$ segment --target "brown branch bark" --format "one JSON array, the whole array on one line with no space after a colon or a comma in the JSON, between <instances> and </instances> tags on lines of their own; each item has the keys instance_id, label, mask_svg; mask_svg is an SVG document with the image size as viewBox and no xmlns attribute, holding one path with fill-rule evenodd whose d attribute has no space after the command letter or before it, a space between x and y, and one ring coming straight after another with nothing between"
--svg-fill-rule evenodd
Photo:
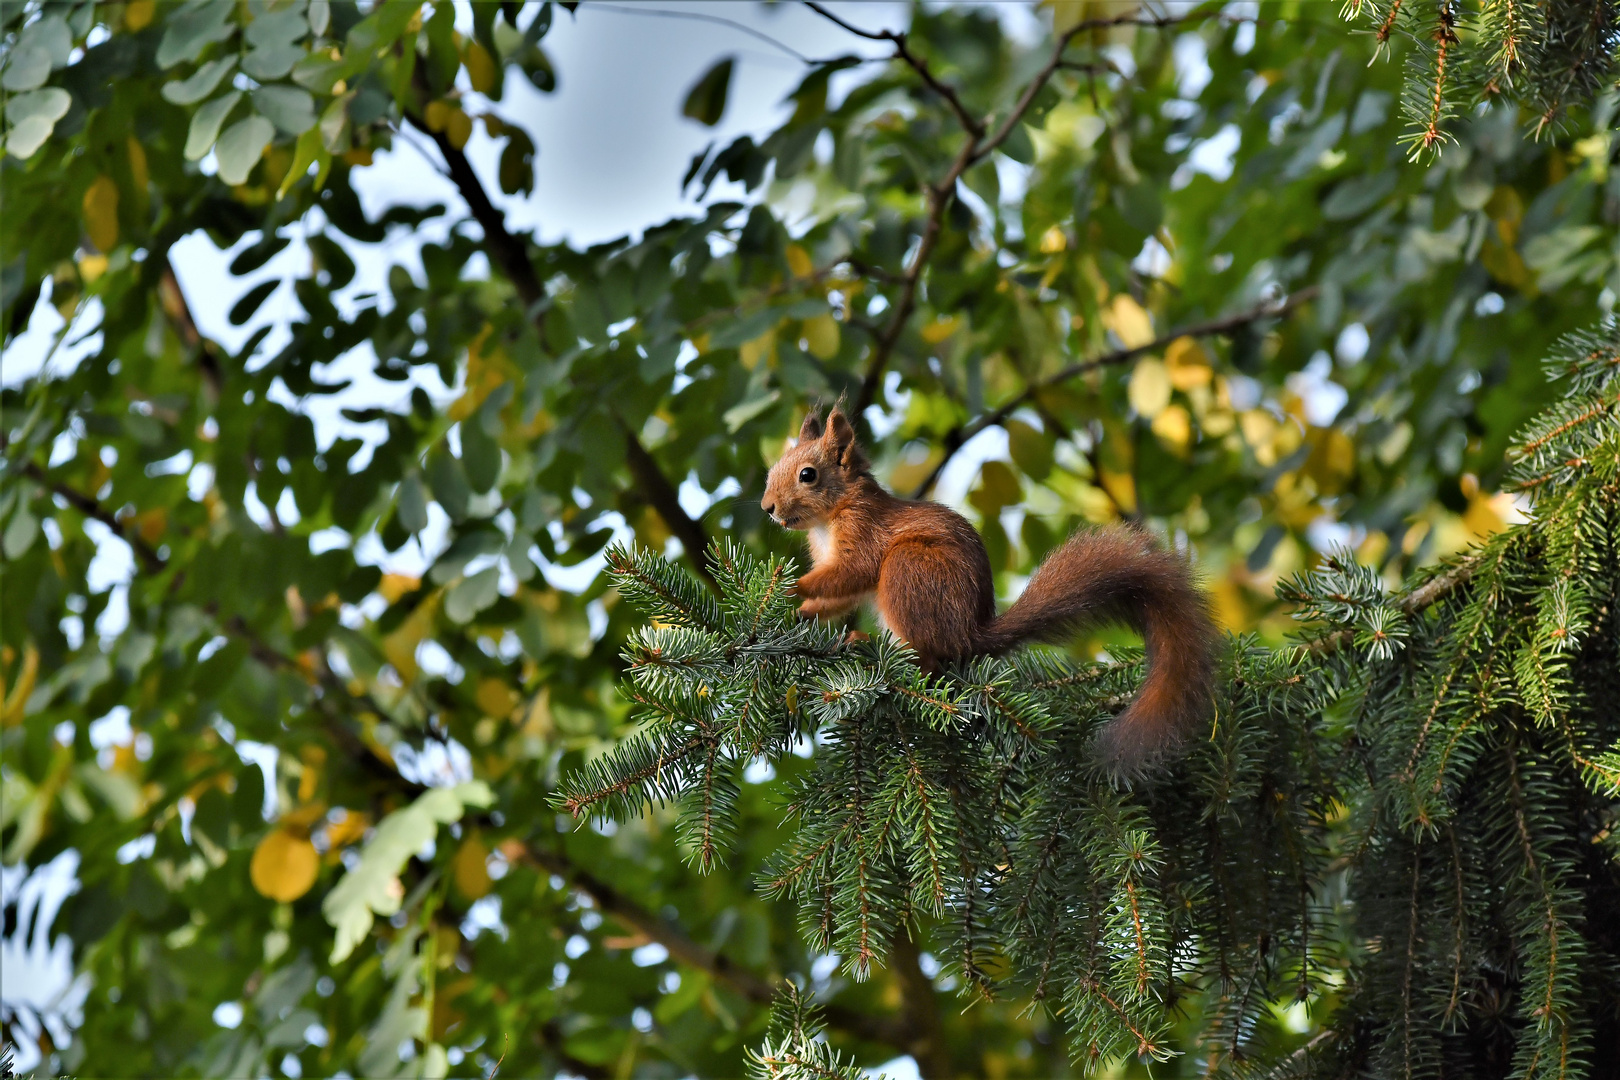
<instances>
[{"instance_id":1,"label":"brown branch bark","mask_svg":"<svg viewBox=\"0 0 1620 1080\"><path fill-rule=\"evenodd\" d=\"M1319 295L1317 286L1309 286L1290 295L1280 302L1267 302L1238 313L1176 328L1142 345L1114 350L1065 367L1053 375L1030 384L1024 390L990 412L971 422L953 429L944 436L945 455L911 495L921 499L932 487L947 464L966 442L987 428L1001 424L1019 408L1032 400L1041 392L1074 378L1106 367L1119 365L1146 353L1164 348L1181 337L1204 337L1228 333L1254 322L1269 318L1279 318Z\"/></svg>"},{"instance_id":2,"label":"brown branch bark","mask_svg":"<svg viewBox=\"0 0 1620 1080\"><path fill-rule=\"evenodd\" d=\"M537 869L559 876L594 903L603 914L617 920L622 926L664 946L674 960L697 970L756 1004L768 1005L777 993L771 983L726 957L697 943L673 922L649 910L608 883L575 864L565 853L532 843L524 843L521 858ZM856 1037L909 1051L909 1027L897 1018L878 1016L832 1004L819 1010L827 1024Z\"/></svg>"},{"instance_id":3,"label":"brown branch bark","mask_svg":"<svg viewBox=\"0 0 1620 1080\"><path fill-rule=\"evenodd\" d=\"M1396 601L1395 607L1408 617L1415 616L1469 583L1479 568L1480 560L1476 557L1470 557L1437 574ZM1320 655L1334 652L1354 643L1355 632L1345 628L1312 640L1305 646L1309 651Z\"/></svg>"},{"instance_id":4,"label":"brown branch bark","mask_svg":"<svg viewBox=\"0 0 1620 1080\"><path fill-rule=\"evenodd\" d=\"M956 1072L946 1041L932 980L921 970L919 949L905 926L895 932L890 958L891 970L900 988L901 1012L909 1038L905 1049L917 1063L920 1074L927 1080L949 1080Z\"/></svg>"},{"instance_id":5,"label":"brown branch bark","mask_svg":"<svg viewBox=\"0 0 1620 1080\"><path fill-rule=\"evenodd\" d=\"M544 287L529 258L525 243L506 228L504 215L494 206L465 154L454 146L442 132L432 132L418 113L408 111L405 118L431 138L445 161L450 176L484 233L484 245L492 263L511 281L536 329L543 329L544 315L537 308L545 296ZM711 585L714 581L707 560L708 536L701 523L688 516L680 505L677 490L630 427L614 415L626 438L626 462L643 498L662 517L671 533L680 539L694 567Z\"/></svg>"},{"instance_id":6,"label":"brown branch bark","mask_svg":"<svg viewBox=\"0 0 1620 1080\"><path fill-rule=\"evenodd\" d=\"M805 0L807 6L847 31L867 39L891 41L896 46L895 59L907 64L948 104L968 138L942 179L926 187L927 211L918 249L902 280L901 291L890 318L876 341L853 408L857 419L871 405L907 321L914 312L922 275L943 227L943 219L954 198L956 185L966 170L1005 143L1041 91L1061 65L1064 51L1075 37L1086 31L1128 25L1159 27L1216 17L1218 12L1197 12L1176 16L1143 16L1133 13L1114 17L1084 20L1060 32L1043 67L1026 86L1008 114L992 132L989 117L979 121L969 113L953 89L937 80L924 61L908 49L903 31L867 31L850 24L812 0Z\"/></svg>"},{"instance_id":7,"label":"brown branch bark","mask_svg":"<svg viewBox=\"0 0 1620 1080\"><path fill-rule=\"evenodd\" d=\"M127 523L99 503L94 497L78 491L63 483L52 480L42 468L32 461L21 464L21 472L48 489L80 513L105 525L129 545L147 573L157 574L166 568L165 560Z\"/></svg>"}]
</instances>

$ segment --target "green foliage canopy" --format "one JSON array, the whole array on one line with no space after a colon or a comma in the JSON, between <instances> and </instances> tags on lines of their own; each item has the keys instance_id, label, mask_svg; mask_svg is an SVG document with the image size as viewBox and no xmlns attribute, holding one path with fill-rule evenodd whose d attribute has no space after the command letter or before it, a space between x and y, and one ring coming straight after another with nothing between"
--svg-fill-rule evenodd
<instances>
[{"instance_id":1,"label":"green foliage canopy","mask_svg":"<svg viewBox=\"0 0 1620 1080\"><path fill-rule=\"evenodd\" d=\"M725 874L700 875L667 840L670 814L580 829L552 806L634 723L616 687L636 620L603 575L579 593L554 587L546 572L598 559L616 529L720 577L703 553L718 529L760 553L792 553L750 496L809 400L848 393L871 430L879 473L897 489L922 490L978 435L966 503L1009 583L1078 523L1131 515L1196 548L1228 625L1273 633L1271 587L1346 536L1391 579L1501 523L1508 440L1554 396L1533 361L1615 296L1620 173L1611 169L1614 95L1600 93L1539 142L1520 137L1539 114L1503 100L1446 122L1455 141L1430 169L1404 163L1401 63L1368 63L1382 43L1347 31L1324 5L1266 4L1252 20L1205 9L1168 19L1058 4L1058 39L1021 44L982 10L919 10L888 64L811 64L781 129L700 154L685 181L703 193L723 177L748 196L586 251L542 243L507 226L506 212L533 191L536 145L524 128L518 87L556 88L545 39L566 5L477 3L462 30L450 3L6 4L0 284L7 349L43 306L96 319L99 346L0 394L0 675L0 839L8 866L78 852L80 887L59 918L92 989L58 1067L97 1075L241 1074L261 1070L440 1075L455 1060L525 1072L735 1075L781 974L798 975L824 999L833 1035L867 1061L911 1052L928 1067L1022 1076L1061 1067L1074 1032L1009 1000L956 1016L921 944L899 935L892 966L863 984L829 970L791 903L755 892L750 877L786 844L779 799L820 763L789 754L730 792L736 839ZM232 272L248 275L299 237L308 267L244 293L229 314L241 326L285 283L300 308L285 348L263 352L266 326L234 353L199 334L169 252L197 234L238 252ZM403 139L431 140L466 209L361 206L354 179ZM350 411L373 436L322 438L310 406L343 390L327 366L358 349L402 395ZM353 295L356 260L400 229L429 231L418 274L394 267L384 296ZM383 573L371 545L396 553L427 529L435 505L451 525L423 576ZM472 786L426 789L414 764L464 747ZM127 586L92 586L91 561L122 542L135 565ZM460 394L446 407L404 384L429 367ZM1545 617L1579 621L1598 593L1567 589ZM743 494L693 517L681 484ZM98 748L92 723L127 715L132 741ZM487 176L464 153L476 130L501 146ZM698 101L701 120L724 112L718 75ZM220 1002L242 1003L241 1025L223 1031L212 1018ZM269 781L242 753L275 750ZM462 274L481 253L492 275Z\"/></svg>"}]
</instances>

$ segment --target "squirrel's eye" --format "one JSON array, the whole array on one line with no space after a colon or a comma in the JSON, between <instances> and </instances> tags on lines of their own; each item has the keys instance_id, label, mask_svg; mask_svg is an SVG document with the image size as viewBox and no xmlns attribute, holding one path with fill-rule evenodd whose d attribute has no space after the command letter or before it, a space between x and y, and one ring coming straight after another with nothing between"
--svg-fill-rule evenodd
<instances>
[{"instance_id":1,"label":"squirrel's eye","mask_svg":"<svg viewBox=\"0 0 1620 1080\"><path fill-rule=\"evenodd\" d=\"M798 479L801 483L810 484L815 482L817 478L817 471L811 467L806 467L800 470Z\"/></svg>"}]
</instances>

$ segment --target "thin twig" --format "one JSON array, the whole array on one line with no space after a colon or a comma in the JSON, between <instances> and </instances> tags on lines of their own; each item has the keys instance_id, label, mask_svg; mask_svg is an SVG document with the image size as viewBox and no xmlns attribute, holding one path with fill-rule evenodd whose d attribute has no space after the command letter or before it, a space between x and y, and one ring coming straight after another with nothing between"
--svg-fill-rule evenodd
<instances>
[{"instance_id":1,"label":"thin twig","mask_svg":"<svg viewBox=\"0 0 1620 1080\"><path fill-rule=\"evenodd\" d=\"M127 522L105 507L93 497L49 478L46 472L32 461L22 463L21 472L47 488L78 512L103 524L128 544L148 573L155 574L166 569L166 561Z\"/></svg>"},{"instance_id":2,"label":"thin twig","mask_svg":"<svg viewBox=\"0 0 1620 1080\"><path fill-rule=\"evenodd\" d=\"M979 122L969 115L954 91L934 78L925 63L908 50L901 31L865 31L836 16L812 0L805 0L808 6L847 31L870 40L888 40L896 45L895 59L906 63L947 102L969 138L943 177L926 188L927 212L921 237L910 266L906 270L891 317L876 342L855 402L854 414L858 417L871 405L905 325L915 310L921 277L935 246L962 173L1005 143L1063 61L1063 53L1076 36L1089 31L1129 25L1149 27L1162 27L1220 16L1216 11L1191 12L1185 15L1143 16L1135 13L1081 21L1059 33L1045 64L1028 84L1001 123L990 132L990 116Z\"/></svg>"},{"instance_id":3,"label":"thin twig","mask_svg":"<svg viewBox=\"0 0 1620 1080\"><path fill-rule=\"evenodd\" d=\"M1032 383L994 410L969 423L951 430L944 438L946 453L911 495L919 499L929 491L955 453L968 441L986 429L1003 423L1018 409L1041 393L1071 379L1108 367L1122 364L1143 354L1162 349L1181 337L1205 337L1229 333L1257 321L1281 317L1318 296L1319 289L1314 285L1294 292L1280 302L1268 301L1241 312L1173 329L1147 343L1111 351L1068 366L1048 377Z\"/></svg>"}]
</instances>

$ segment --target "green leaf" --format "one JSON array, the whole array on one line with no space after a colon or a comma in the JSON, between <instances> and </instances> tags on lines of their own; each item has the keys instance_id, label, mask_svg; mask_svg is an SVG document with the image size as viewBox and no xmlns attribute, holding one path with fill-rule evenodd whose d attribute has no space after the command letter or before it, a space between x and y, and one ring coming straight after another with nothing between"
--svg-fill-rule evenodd
<instances>
[{"instance_id":1,"label":"green leaf","mask_svg":"<svg viewBox=\"0 0 1620 1080\"><path fill-rule=\"evenodd\" d=\"M501 463L501 451L499 445L486 431L476 415L461 424L461 454L464 470L473 492L484 492L493 487L498 477Z\"/></svg>"},{"instance_id":2,"label":"green leaf","mask_svg":"<svg viewBox=\"0 0 1620 1080\"><path fill-rule=\"evenodd\" d=\"M300 135L296 144L293 161L277 192L277 199L284 199L295 184L308 175L311 164L318 165L313 187L318 191L322 187L331 163L331 154L323 147L319 128L313 128Z\"/></svg>"},{"instance_id":3,"label":"green leaf","mask_svg":"<svg viewBox=\"0 0 1620 1080\"><path fill-rule=\"evenodd\" d=\"M682 114L712 128L720 121L726 108L729 85L734 66L734 58L728 56L711 67L689 91L682 109Z\"/></svg>"},{"instance_id":4,"label":"green leaf","mask_svg":"<svg viewBox=\"0 0 1620 1080\"><path fill-rule=\"evenodd\" d=\"M279 79L285 76L307 55L304 49L295 45L281 45L256 49L246 55L242 60L243 71L254 78L263 81Z\"/></svg>"},{"instance_id":5,"label":"green leaf","mask_svg":"<svg viewBox=\"0 0 1620 1080\"><path fill-rule=\"evenodd\" d=\"M330 21L330 0L311 0L308 7L307 16L311 31L317 36L325 34Z\"/></svg>"},{"instance_id":6,"label":"green leaf","mask_svg":"<svg viewBox=\"0 0 1620 1080\"><path fill-rule=\"evenodd\" d=\"M256 285L239 299L230 310L228 316L231 325L239 326L248 322L267 298L282 282L278 279L272 279Z\"/></svg>"},{"instance_id":7,"label":"green leaf","mask_svg":"<svg viewBox=\"0 0 1620 1080\"><path fill-rule=\"evenodd\" d=\"M30 90L40 86L48 79L51 69L51 59L49 51L39 42L20 41L11 51L4 74L0 76L0 87L10 91Z\"/></svg>"},{"instance_id":8,"label":"green leaf","mask_svg":"<svg viewBox=\"0 0 1620 1080\"><path fill-rule=\"evenodd\" d=\"M428 525L426 494L420 480L415 476L408 476L400 483L398 495L397 512L401 526L411 533L418 533Z\"/></svg>"},{"instance_id":9,"label":"green leaf","mask_svg":"<svg viewBox=\"0 0 1620 1080\"><path fill-rule=\"evenodd\" d=\"M229 20L236 5L215 0L193 0L168 20L163 37L156 54L157 65L163 70L185 61L195 60L209 44L226 40L234 33L236 28Z\"/></svg>"},{"instance_id":10,"label":"green leaf","mask_svg":"<svg viewBox=\"0 0 1620 1080\"><path fill-rule=\"evenodd\" d=\"M178 105L193 105L207 98L224 78L234 69L237 59L233 56L227 56L202 64L189 78L169 82L163 86L162 95L165 100Z\"/></svg>"},{"instance_id":11,"label":"green leaf","mask_svg":"<svg viewBox=\"0 0 1620 1080\"><path fill-rule=\"evenodd\" d=\"M40 532L39 523L25 502L20 502L13 514L0 541L0 549L8 559L16 560L27 552Z\"/></svg>"},{"instance_id":12,"label":"green leaf","mask_svg":"<svg viewBox=\"0 0 1620 1080\"><path fill-rule=\"evenodd\" d=\"M45 82L53 68L59 68L67 63L72 47L72 34L62 17L52 14L39 19L22 30L11 50L4 73L0 78L0 87L12 91L32 90Z\"/></svg>"},{"instance_id":13,"label":"green leaf","mask_svg":"<svg viewBox=\"0 0 1620 1080\"><path fill-rule=\"evenodd\" d=\"M1009 438L1009 449L1012 459L1025 474L1038 482L1046 479L1051 471L1054 459L1052 439L1023 421L1011 420L1005 425Z\"/></svg>"},{"instance_id":14,"label":"green leaf","mask_svg":"<svg viewBox=\"0 0 1620 1080\"><path fill-rule=\"evenodd\" d=\"M262 49L288 46L305 36L310 28L310 23L300 5L292 3L277 10L266 11L255 16L244 31L244 38L248 45L256 49Z\"/></svg>"},{"instance_id":15,"label":"green leaf","mask_svg":"<svg viewBox=\"0 0 1620 1080\"><path fill-rule=\"evenodd\" d=\"M284 134L298 136L314 128L317 121L312 94L300 88L281 85L262 86L253 92L253 105L258 112L267 118Z\"/></svg>"},{"instance_id":16,"label":"green leaf","mask_svg":"<svg viewBox=\"0 0 1620 1080\"><path fill-rule=\"evenodd\" d=\"M220 136L216 149L220 180L233 186L244 182L275 134L274 126L267 118L253 114L235 123Z\"/></svg>"},{"instance_id":17,"label":"green leaf","mask_svg":"<svg viewBox=\"0 0 1620 1080\"><path fill-rule=\"evenodd\" d=\"M722 417L728 431L734 434L748 422L767 410L779 400L781 395L779 390L772 390L759 396L748 399L726 411Z\"/></svg>"},{"instance_id":18,"label":"green leaf","mask_svg":"<svg viewBox=\"0 0 1620 1080\"><path fill-rule=\"evenodd\" d=\"M20 94L10 99L6 106L6 117L12 127L7 139L7 150L18 158L27 159L50 137L56 123L66 114L73 101L67 91L51 87Z\"/></svg>"},{"instance_id":19,"label":"green leaf","mask_svg":"<svg viewBox=\"0 0 1620 1080\"><path fill-rule=\"evenodd\" d=\"M376 914L387 918L400 910L405 891L398 878L408 859L419 852L436 834L439 825L459 821L469 807L488 807L495 799L486 783L474 780L451 788L436 788L418 797L412 804L384 817L361 853L360 862L322 899L322 913L336 932L330 963L337 964L348 958L370 930Z\"/></svg>"},{"instance_id":20,"label":"green leaf","mask_svg":"<svg viewBox=\"0 0 1620 1080\"><path fill-rule=\"evenodd\" d=\"M462 580L452 587L446 596L444 607L446 616L456 623L463 624L469 622L481 611L489 607L499 596L499 567L491 566Z\"/></svg>"},{"instance_id":21,"label":"green leaf","mask_svg":"<svg viewBox=\"0 0 1620 1080\"><path fill-rule=\"evenodd\" d=\"M187 160L200 160L213 148L224 120L243 95L241 91L233 90L205 104L193 115L183 153Z\"/></svg>"}]
</instances>

